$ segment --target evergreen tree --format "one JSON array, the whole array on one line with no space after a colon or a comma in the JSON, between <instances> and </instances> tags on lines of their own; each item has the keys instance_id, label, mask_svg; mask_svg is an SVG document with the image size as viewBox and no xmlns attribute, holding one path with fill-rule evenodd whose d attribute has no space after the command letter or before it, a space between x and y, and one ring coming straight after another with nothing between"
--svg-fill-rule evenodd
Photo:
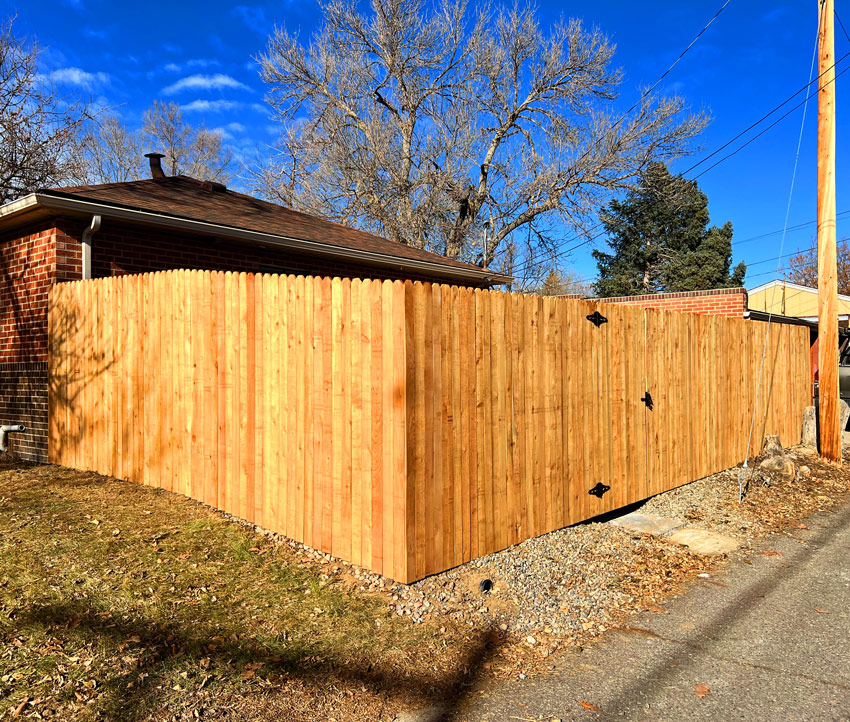
<instances>
[{"instance_id":1,"label":"evergreen tree","mask_svg":"<svg viewBox=\"0 0 850 722\"><path fill-rule=\"evenodd\" d=\"M592 284L586 281L573 270L571 269L562 270L556 267L553 267L542 282L537 288L535 292L541 295L546 296L580 295L585 296L589 295L592 291Z\"/></svg>"},{"instance_id":2,"label":"evergreen tree","mask_svg":"<svg viewBox=\"0 0 850 722\"><path fill-rule=\"evenodd\" d=\"M660 292L688 291L743 286L746 267L742 261L730 274L732 253L732 225L728 222L721 227L709 226L708 200L695 181L672 175L663 163L651 163L642 176L637 189L629 193L624 201L613 200L603 211L602 220L607 232L611 253L594 250L593 255L597 262L599 278L595 285L596 294L606 297L636 295Z\"/></svg>"}]
</instances>

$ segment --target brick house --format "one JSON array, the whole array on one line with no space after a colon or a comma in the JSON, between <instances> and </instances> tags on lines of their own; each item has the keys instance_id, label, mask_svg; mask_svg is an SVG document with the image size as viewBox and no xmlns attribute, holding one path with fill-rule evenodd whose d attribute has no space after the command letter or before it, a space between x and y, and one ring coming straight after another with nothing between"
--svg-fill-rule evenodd
<instances>
[{"instance_id":1,"label":"brick house","mask_svg":"<svg viewBox=\"0 0 850 722\"><path fill-rule=\"evenodd\" d=\"M190 269L362 277L377 279L409 279L481 287L510 282L506 276L301 213L233 191L218 183L203 182L183 176L165 177L154 154L150 161L154 178L132 182L50 189L34 193L0 207L0 424L24 423L28 431L11 438L11 449L22 458L37 461L47 460L47 292L54 282L181 268Z\"/></svg>"}]
</instances>

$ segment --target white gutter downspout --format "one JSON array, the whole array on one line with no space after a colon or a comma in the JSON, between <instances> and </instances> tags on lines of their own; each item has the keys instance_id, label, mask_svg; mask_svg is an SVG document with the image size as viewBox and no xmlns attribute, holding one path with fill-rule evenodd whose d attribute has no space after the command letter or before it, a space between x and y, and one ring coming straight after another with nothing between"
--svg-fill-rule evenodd
<instances>
[{"instance_id":1,"label":"white gutter downspout","mask_svg":"<svg viewBox=\"0 0 850 722\"><path fill-rule=\"evenodd\" d=\"M90 226L84 230L81 241L82 243L82 279L92 279L92 246L91 241L92 237L100 228L102 219L100 215L93 215L91 221Z\"/></svg>"}]
</instances>

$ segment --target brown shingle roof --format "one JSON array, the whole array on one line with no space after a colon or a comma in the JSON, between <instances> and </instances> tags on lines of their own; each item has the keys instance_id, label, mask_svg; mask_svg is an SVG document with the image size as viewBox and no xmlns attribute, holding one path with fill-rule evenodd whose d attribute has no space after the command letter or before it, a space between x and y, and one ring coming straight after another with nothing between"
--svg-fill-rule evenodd
<instances>
[{"instance_id":1,"label":"brown shingle roof","mask_svg":"<svg viewBox=\"0 0 850 722\"><path fill-rule=\"evenodd\" d=\"M46 193L59 196L68 196L126 208L194 220L285 237L325 244L336 247L369 252L485 273L484 269L309 215L227 189L217 184L206 183L184 176L97 185L87 185L50 189Z\"/></svg>"}]
</instances>

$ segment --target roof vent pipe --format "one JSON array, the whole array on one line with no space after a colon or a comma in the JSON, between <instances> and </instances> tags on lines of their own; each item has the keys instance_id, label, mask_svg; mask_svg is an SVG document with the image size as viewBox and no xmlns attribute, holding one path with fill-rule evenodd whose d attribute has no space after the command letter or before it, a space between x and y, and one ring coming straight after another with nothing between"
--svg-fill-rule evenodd
<instances>
[{"instance_id":1,"label":"roof vent pipe","mask_svg":"<svg viewBox=\"0 0 850 722\"><path fill-rule=\"evenodd\" d=\"M151 178L155 179L167 178L163 170L161 164L161 159L165 157L164 154L152 152L145 154L145 157L149 159L151 174Z\"/></svg>"}]
</instances>

